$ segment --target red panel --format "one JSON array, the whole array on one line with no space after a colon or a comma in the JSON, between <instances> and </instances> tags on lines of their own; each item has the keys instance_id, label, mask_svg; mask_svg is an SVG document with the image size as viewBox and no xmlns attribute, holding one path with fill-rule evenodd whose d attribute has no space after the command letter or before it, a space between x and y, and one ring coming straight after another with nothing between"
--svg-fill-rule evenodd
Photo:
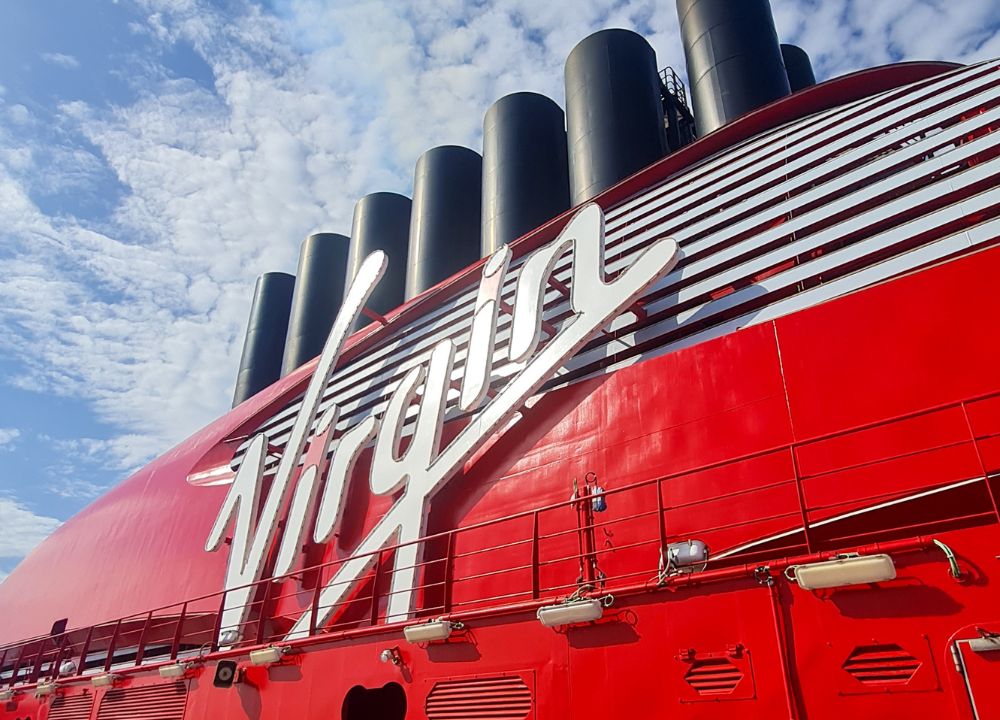
<instances>
[{"instance_id":1,"label":"red panel","mask_svg":"<svg viewBox=\"0 0 1000 720\"><path fill-rule=\"evenodd\" d=\"M771 619L770 592L750 582L713 587L710 592L684 589L654 603L644 603L619 612L608 611L610 616L593 626L574 628L568 632L574 712L561 717L639 718L653 716L688 719L732 717L763 718L788 717L780 675L774 671L778 663L775 631ZM712 668L704 667L707 661L724 659L731 667L714 667L719 688L730 691L708 695L698 693L692 684L706 688ZM708 623L691 623L694 617L712 618Z\"/></svg>"},{"instance_id":2,"label":"red panel","mask_svg":"<svg viewBox=\"0 0 1000 720\"><path fill-rule=\"evenodd\" d=\"M984 394L997 389L995 359L1000 350L1000 337L983 320L1000 314L1000 296L995 291L995 279L1000 271L1000 252L994 249L975 254L776 320L777 329L795 434L803 439Z\"/></svg>"},{"instance_id":3,"label":"red panel","mask_svg":"<svg viewBox=\"0 0 1000 720\"><path fill-rule=\"evenodd\" d=\"M970 434L961 407L952 407L943 410L851 432L799 446L796 453L800 476L807 477L849 467L920 452L930 448L970 441Z\"/></svg>"},{"instance_id":4,"label":"red panel","mask_svg":"<svg viewBox=\"0 0 1000 720\"><path fill-rule=\"evenodd\" d=\"M909 455L896 459L830 473L802 481L803 492L811 521L817 521L865 506L887 501L900 496L981 476L972 443Z\"/></svg>"}]
</instances>

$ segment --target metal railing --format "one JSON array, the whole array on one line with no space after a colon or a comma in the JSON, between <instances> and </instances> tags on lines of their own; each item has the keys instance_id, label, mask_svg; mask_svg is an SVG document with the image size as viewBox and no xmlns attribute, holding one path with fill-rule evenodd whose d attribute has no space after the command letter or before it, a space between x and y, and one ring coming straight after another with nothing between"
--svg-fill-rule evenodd
<instances>
[{"instance_id":1,"label":"metal railing","mask_svg":"<svg viewBox=\"0 0 1000 720\"><path fill-rule=\"evenodd\" d=\"M327 562L277 578L256 582L242 622L228 629L220 624L228 592L211 594L100 624L0 647L0 688L31 685L43 679L117 672L215 655L240 654L252 647L283 641L294 623L309 610L313 619L307 637L291 642L308 643L370 633L383 633L419 619L445 617L457 620L519 612L572 595L650 592L665 585L697 583L704 590L713 578L750 577L758 566L781 567L797 557L815 557L874 543L897 543L899 549L926 547L925 533L999 521L1000 513L980 443L999 437L1000 432L977 433L969 409L981 410L1000 398L999 391L768 448L618 487L599 487L600 479L584 481L566 501L420 538L415 609L406 623L386 618L392 573L411 568L393 568L394 553L409 542L372 552L372 569L340 603L321 606L321 593L349 558ZM785 459L784 469L728 496L746 508L756 493L787 492L796 504L766 516L732 517L727 521L698 527L698 520L719 496L669 501L679 482L712 472L727 472L765 458ZM921 461L962 448L976 459L976 472L969 477L962 463L953 463L954 477L914 480L908 488L892 492L878 491L832 503L808 503L808 485L860 470L891 472L893 462ZM964 515L943 514L904 524L883 524L837 534L837 511L859 503L877 507L945 487L968 487L982 487L982 503L969 505ZM919 447L806 472L800 467L810 448L904 425L934 415L938 434L927 436ZM735 532L754 538L754 527L776 522L784 528L763 551L750 542L716 552L702 569L672 574L663 554L670 543L695 538L712 542ZM770 507L761 497L755 508ZM331 621L317 624L316 617L329 617ZM220 644L227 631L231 640Z\"/></svg>"}]
</instances>

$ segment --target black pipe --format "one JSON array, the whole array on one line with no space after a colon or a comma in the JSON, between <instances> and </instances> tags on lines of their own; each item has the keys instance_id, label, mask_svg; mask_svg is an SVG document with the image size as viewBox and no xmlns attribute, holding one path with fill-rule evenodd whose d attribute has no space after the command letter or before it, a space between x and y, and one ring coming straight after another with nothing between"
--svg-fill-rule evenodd
<instances>
[{"instance_id":1,"label":"black pipe","mask_svg":"<svg viewBox=\"0 0 1000 720\"><path fill-rule=\"evenodd\" d=\"M233 408L279 379L295 280L294 276L285 273L271 272L260 276L256 283L233 400Z\"/></svg>"},{"instance_id":2,"label":"black pipe","mask_svg":"<svg viewBox=\"0 0 1000 720\"><path fill-rule=\"evenodd\" d=\"M768 0L676 0L695 120L698 135L703 136L744 114L789 94L790 89Z\"/></svg>"},{"instance_id":3,"label":"black pipe","mask_svg":"<svg viewBox=\"0 0 1000 720\"><path fill-rule=\"evenodd\" d=\"M406 300L416 296L476 261L480 256L482 157L472 149L456 146L439 146L426 151L416 163L409 237L409 259L406 280Z\"/></svg>"},{"instance_id":4,"label":"black pipe","mask_svg":"<svg viewBox=\"0 0 1000 720\"><path fill-rule=\"evenodd\" d=\"M816 84L816 80L809 56L802 48L789 44L781 44L780 47L790 88L793 93Z\"/></svg>"},{"instance_id":5,"label":"black pipe","mask_svg":"<svg viewBox=\"0 0 1000 720\"><path fill-rule=\"evenodd\" d=\"M659 79L654 49L641 36L628 30L610 29L593 34L583 40L571 51L565 66L566 114L571 203L575 206L585 202L616 183L661 158L667 151Z\"/></svg>"},{"instance_id":6,"label":"black pipe","mask_svg":"<svg viewBox=\"0 0 1000 720\"><path fill-rule=\"evenodd\" d=\"M386 192L380 192L367 195L359 200L355 207L346 279L348 287L366 257L375 250L383 250L388 256L389 263L386 273L370 297L366 307L382 316L404 303L404 291L407 268L408 244L411 208L411 200L403 195ZM358 321L356 329L367 325L371 320L363 316Z\"/></svg>"},{"instance_id":7,"label":"black pipe","mask_svg":"<svg viewBox=\"0 0 1000 720\"><path fill-rule=\"evenodd\" d=\"M343 299L350 239L343 235L332 233L319 233L307 236L301 247L281 372L283 377L321 353Z\"/></svg>"},{"instance_id":8,"label":"black pipe","mask_svg":"<svg viewBox=\"0 0 1000 720\"><path fill-rule=\"evenodd\" d=\"M485 115L483 129L482 255L486 256L570 208L567 150L564 112L556 103L544 95L527 92L519 92L502 97L493 104Z\"/></svg>"}]
</instances>

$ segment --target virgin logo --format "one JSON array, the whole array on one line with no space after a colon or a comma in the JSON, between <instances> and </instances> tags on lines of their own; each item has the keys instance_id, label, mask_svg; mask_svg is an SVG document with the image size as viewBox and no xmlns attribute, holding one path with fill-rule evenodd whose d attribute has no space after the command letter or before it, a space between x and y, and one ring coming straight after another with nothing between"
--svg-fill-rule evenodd
<instances>
[{"instance_id":1,"label":"virgin logo","mask_svg":"<svg viewBox=\"0 0 1000 720\"><path fill-rule=\"evenodd\" d=\"M668 237L655 242L611 281L606 278L604 256L604 215L593 203L580 210L555 240L531 254L520 268L512 308L500 301L510 259L509 249L501 249L485 263L472 318L467 355L456 397L450 397L456 351L454 340L439 341L426 364L409 370L396 387L381 418L371 416L334 437L339 408L330 406L316 422L323 392L337 364L341 349L363 306L388 265L384 253L374 253L365 260L350 287L312 377L266 497L260 504L268 439L263 433L252 438L206 543L206 551L219 550L232 524L232 540L225 580L226 593L221 628L237 628L248 618L253 584L269 572L272 577L290 572L299 560L307 528L313 527L313 542L328 543L341 521L349 483L359 454L374 441L369 482L372 494L400 496L320 592L318 618L307 610L290 630L289 639L306 635L311 625L321 627L371 568L380 548L407 542L395 551L386 621L404 620L410 616L420 552L420 543L430 499L493 434L510 429L516 411L593 336L636 301L648 287L672 269L678 258L677 243ZM570 316L543 342L543 300L556 263L568 251L570 255ZM496 335L501 310L510 314L510 334L506 355L518 370L485 404L497 348ZM473 416L464 429L445 447L440 443L448 400ZM401 451L401 437L409 409L416 404L416 416L410 442ZM279 547L273 568L266 567L274 543ZM287 518L280 538L279 519Z\"/></svg>"}]
</instances>

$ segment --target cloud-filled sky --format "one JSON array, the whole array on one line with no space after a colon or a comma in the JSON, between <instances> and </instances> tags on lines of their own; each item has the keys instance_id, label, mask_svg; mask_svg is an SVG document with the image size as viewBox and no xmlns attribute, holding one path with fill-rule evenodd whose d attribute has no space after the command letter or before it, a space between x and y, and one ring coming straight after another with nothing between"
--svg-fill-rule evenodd
<instances>
[{"instance_id":1,"label":"cloud-filled sky","mask_svg":"<svg viewBox=\"0 0 1000 720\"><path fill-rule=\"evenodd\" d=\"M546 93L562 105L562 66L568 52L585 35L607 26L634 29L648 37L661 65L684 70L673 0L270 0L7 0L0 9L0 581L41 538L105 489L217 416L229 407L255 276L271 269L293 272L299 241L312 231L349 232L354 201L366 193L384 190L409 193L416 156L436 144L462 144L481 150L481 122L488 105L506 93L523 90ZM780 37L808 49L820 80L875 64L911 59L979 60L1000 55L1000 6L990 0L771 0Z\"/></svg>"}]
</instances>

